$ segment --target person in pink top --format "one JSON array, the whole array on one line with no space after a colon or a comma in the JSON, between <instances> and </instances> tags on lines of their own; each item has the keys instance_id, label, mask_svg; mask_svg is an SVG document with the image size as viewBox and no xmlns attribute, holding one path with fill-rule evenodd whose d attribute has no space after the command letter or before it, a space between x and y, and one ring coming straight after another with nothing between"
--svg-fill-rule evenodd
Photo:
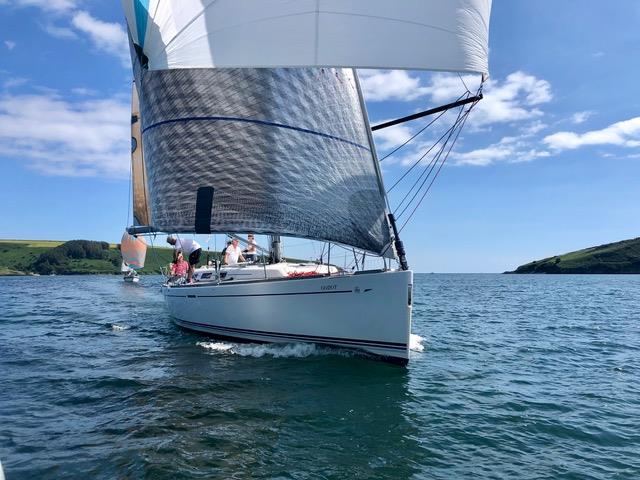
<instances>
[{"instance_id":1,"label":"person in pink top","mask_svg":"<svg viewBox=\"0 0 640 480\"><path fill-rule=\"evenodd\" d=\"M175 262L170 265L171 276L186 276L188 272L189 268L189 263L184 260L183 255L181 251L177 251L176 254Z\"/></svg>"}]
</instances>

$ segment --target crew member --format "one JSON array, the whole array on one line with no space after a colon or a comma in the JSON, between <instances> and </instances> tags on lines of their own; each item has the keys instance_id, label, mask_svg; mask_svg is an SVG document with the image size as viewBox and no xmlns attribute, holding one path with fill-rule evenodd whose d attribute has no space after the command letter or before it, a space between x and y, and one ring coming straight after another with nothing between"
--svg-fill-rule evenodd
<instances>
[{"instance_id":1,"label":"crew member","mask_svg":"<svg viewBox=\"0 0 640 480\"><path fill-rule=\"evenodd\" d=\"M179 250L182 251L184 256L188 256L189 269L187 275L187 282L192 283L193 272L200 259L201 252L202 250L200 245L196 240L185 238L181 239L174 236L167 236L167 242L173 246L175 250Z\"/></svg>"},{"instance_id":2,"label":"crew member","mask_svg":"<svg viewBox=\"0 0 640 480\"><path fill-rule=\"evenodd\" d=\"M239 247L239 243L238 239L234 238L233 237L232 244L226 248L225 256L224 260L226 265L236 265L240 262L244 262L245 260L242 254L241 248Z\"/></svg>"}]
</instances>

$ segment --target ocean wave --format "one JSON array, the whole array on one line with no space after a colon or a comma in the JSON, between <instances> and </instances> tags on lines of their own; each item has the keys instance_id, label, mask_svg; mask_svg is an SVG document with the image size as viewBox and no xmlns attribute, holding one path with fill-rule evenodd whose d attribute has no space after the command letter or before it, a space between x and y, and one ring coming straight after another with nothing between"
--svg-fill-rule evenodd
<instances>
[{"instance_id":1,"label":"ocean wave","mask_svg":"<svg viewBox=\"0 0 640 480\"><path fill-rule=\"evenodd\" d=\"M416 334L411 334L410 337L410 350L412 351L419 352L423 352L425 348L423 344L422 343L425 339L422 337Z\"/></svg>"},{"instance_id":2,"label":"ocean wave","mask_svg":"<svg viewBox=\"0 0 640 480\"><path fill-rule=\"evenodd\" d=\"M268 356L275 358L304 358L314 356L330 355L353 356L354 352L328 347L320 346L309 343L283 343L261 344L240 344L217 341L219 342L197 342L196 345L216 353L236 355L244 357L251 357L258 358Z\"/></svg>"}]
</instances>

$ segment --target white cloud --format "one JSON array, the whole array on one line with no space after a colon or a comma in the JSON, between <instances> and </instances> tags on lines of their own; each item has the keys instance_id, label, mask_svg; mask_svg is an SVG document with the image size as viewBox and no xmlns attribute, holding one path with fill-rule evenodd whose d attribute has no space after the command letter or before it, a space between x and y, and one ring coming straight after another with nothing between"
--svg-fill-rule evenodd
<instances>
[{"instance_id":1,"label":"white cloud","mask_svg":"<svg viewBox=\"0 0 640 480\"><path fill-rule=\"evenodd\" d=\"M69 28L65 27L60 27L52 24L48 24L42 27L45 32L52 36L56 38L67 39L74 39L78 38L77 34Z\"/></svg>"},{"instance_id":2,"label":"white cloud","mask_svg":"<svg viewBox=\"0 0 640 480\"><path fill-rule=\"evenodd\" d=\"M557 150L576 149L580 147L594 145L611 145L627 147L640 147L640 117L635 117L631 119L615 123L601 130L594 130L580 134L572 132L563 131L545 137L543 142L550 147Z\"/></svg>"},{"instance_id":3,"label":"white cloud","mask_svg":"<svg viewBox=\"0 0 640 480\"><path fill-rule=\"evenodd\" d=\"M6 47L8 50L12 50L15 48L16 44L16 42L9 40L5 40L4 43Z\"/></svg>"},{"instance_id":4,"label":"white cloud","mask_svg":"<svg viewBox=\"0 0 640 480\"><path fill-rule=\"evenodd\" d=\"M466 165L485 166L507 158L511 155L511 149L505 146L498 144L464 153L456 154L453 157L457 165Z\"/></svg>"},{"instance_id":5,"label":"white cloud","mask_svg":"<svg viewBox=\"0 0 640 480\"><path fill-rule=\"evenodd\" d=\"M119 178L127 178L129 170L130 135L129 128L130 105L119 99L104 99L71 103L51 94L33 95L0 96L0 155L25 162L30 167L47 174L73 176L103 176Z\"/></svg>"},{"instance_id":6,"label":"white cloud","mask_svg":"<svg viewBox=\"0 0 640 480\"><path fill-rule=\"evenodd\" d=\"M520 130L523 136L532 136L538 133L542 130L548 127L548 125L538 120L522 127Z\"/></svg>"},{"instance_id":7,"label":"white cloud","mask_svg":"<svg viewBox=\"0 0 640 480\"><path fill-rule=\"evenodd\" d=\"M16 87L21 86L27 83L29 79L18 77L12 77L14 78L10 78L3 82L3 88L6 89L10 89Z\"/></svg>"},{"instance_id":8,"label":"white cloud","mask_svg":"<svg viewBox=\"0 0 640 480\"><path fill-rule=\"evenodd\" d=\"M98 92L95 90L83 87L77 87L70 90L75 94L81 96L93 96L97 95Z\"/></svg>"},{"instance_id":9,"label":"white cloud","mask_svg":"<svg viewBox=\"0 0 640 480\"><path fill-rule=\"evenodd\" d=\"M128 65L129 59L129 54L127 34L122 26L118 23L108 23L95 18L85 11L77 11L72 18L72 25L89 36L97 48L107 53L113 54L121 59L125 65Z\"/></svg>"},{"instance_id":10,"label":"white cloud","mask_svg":"<svg viewBox=\"0 0 640 480\"><path fill-rule=\"evenodd\" d=\"M462 76L451 74L434 74L429 84L426 88L430 96L431 101L439 105L453 101L466 91L467 88L474 93L480 85L480 75L466 75Z\"/></svg>"},{"instance_id":11,"label":"white cloud","mask_svg":"<svg viewBox=\"0 0 640 480\"><path fill-rule=\"evenodd\" d=\"M576 124L580 124L584 122L593 115L593 112L589 111L581 111L583 112L578 112L572 115L571 119L572 123Z\"/></svg>"},{"instance_id":12,"label":"white cloud","mask_svg":"<svg viewBox=\"0 0 640 480\"><path fill-rule=\"evenodd\" d=\"M531 143L519 137L504 137L498 142L487 147L463 153L456 152L452 153L452 159L455 165L464 165L485 166L500 162L516 163L532 161L537 158L550 157L550 152L543 150L538 150L533 147Z\"/></svg>"},{"instance_id":13,"label":"white cloud","mask_svg":"<svg viewBox=\"0 0 640 480\"><path fill-rule=\"evenodd\" d=\"M80 3L79 0L13 0L13 5L25 7L37 7L49 12L61 13L69 11L75 8Z\"/></svg>"},{"instance_id":14,"label":"white cloud","mask_svg":"<svg viewBox=\"0 0 640 480\"><path fill-rule=\"evenodd\" d=\"M411 138L412 134L411 128L405 125L397 125L390 127L374 132L374 136L377 148L380 150L390 150L399 146Z\"/></svg>"},{"instance_id":15,"label":"white cloud","mask_svg":"<svg viewBox=\"0 0 640 480\"><path fill-rule=\"evenodd\" d=\"M471 125L477 127L497 123L507 123L533 119L543 116L543 112L537 107L541 104L551 101L552 97L550 83L544 80L518 71L507 76L503 83L496 80L489 80L483 90L484 94L484 99L478 103L470 117Z\"/></svg>"},{"instance_id":16,"label":"white cloud","mask_svg":"<svg viewBox=\"0 0 640 480\"><path fill-rule=\"evenodd\" d=\"M72 26L89 37L94 45L101 51L118 57L126 68L130 66L128 41L125 29L118 23L105 22L92 16L88 12L77 9L84 0L0 0L0 4L8 4L20 7L37 7L47 13L47 21L51 21L53 17L70 19ZM56 38L71 39L79 38L76 32L70 28L49 23L41 27L44 31Z\"/></svg>"},{"instance_id":17,"label":"white cloud","mask_svg":"<svg viewBox=\"0 0 640 480\"><path fill-rule=\"evenodd\" d=\"M358 72L361 82L364 98L368 101L381 101L392 100L409 101L414 100L429 93L428 89L420 86L420 79L416 77L411 77L405 70L391 70L387 71L377 70L359 70Z\"/></svg>"},{"instance_id":18,"label":"white cloud","mask_svg":"<svg viewBox=\"0 0 640 480\"><path fill-rule=\"evenodd\" d=\"M451 160L453 164L482 166L500 162L514 163L531 161L535 159L550 156L550 152L538 145L537 135L549 126L540 119L545 116L539 105L552 101L551 84L545 80L520 72L514 72L501 81L494 79L488 81L483 87L484 99L477 104L466 122L466 135L488 130L494 124L507 124L506 128L513 127L515 136L504 136L499 142L466 152L455 150L451 153ZM467 88L471 91L476 91L479 86L479 77L437 74L432 76L427 86L418 86L421 92L427 92L433 104L440 105L455 100ZM458 111L450 110L425 134L425 138L412 142L404 149L395 154L392 161L407 165L412 164L417 161L446 129L455 123ZM405 141L415 132L416 124L402 124L403 130L385 133L385 130L377 131L374 136L381 151L389 150ZM429 162L441 147L437 146L421 161Z\"/></svg>"},{"instance_id":19,"label":"white cloud","mask_svg":"<svg viewBox=\"0 0 640 480\"><path fill-rule=\"evenodd\" d=\"M509 74L504 81L489 79L483 87L484 98L476 106L468 121L471 128L477 130L492 124L516 122L535 119L544 116L539 106L552 100L551 86L549 81L519 71ZM472 75L434 74L427 85L421 85L419 77L410 77L405 71L393 71L387 72L375 71L363 75L363 92L367 100L372 101L393 99L398 100L412 100L426 95L436 105L452 102L468 89L473 92L477 91L481 77Z\"/></svg>"}]
</instances>

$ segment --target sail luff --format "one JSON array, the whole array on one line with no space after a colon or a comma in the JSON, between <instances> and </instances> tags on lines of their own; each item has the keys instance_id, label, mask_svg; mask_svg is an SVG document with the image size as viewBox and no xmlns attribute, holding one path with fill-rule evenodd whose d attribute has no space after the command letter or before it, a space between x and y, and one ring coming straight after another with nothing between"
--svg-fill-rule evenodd
<instances>
[{"instance_id":1,"label":"sail luff","mask_svg":"<svg viewBox=\"0 0 640 480\"><path fill-rule=\"evenodd\" d=\"M150 225L149 197L147 186L146 169L144 159L141 129L142 124L139 103L139 98L137 86L134 81L132 88L132 102L131 125L132 149L131 156L133 217L134 216L134 225Z\"/></svg>"},{"instance_id":2,"label":"sail luff","mask_svg":"<svg viewBox=\"0 0 640 480\"><path fill-rule=\"evenodd\" d=\"M390 233L392 230L388 220L388 215L391 211L386 188L384 186L384 179L380 167L380 163L378 158L367 109L365 100L362 91L357 71L353 69L353 74L358 95L362 114L372 155L372 159L381 196L384 200L386 209L385 210L385 224ZM395 252L387 244L383 251L383 255L392 258L395 256ZM390 245L394 239L390 238Z\"/></svg>"}]
</instances>

